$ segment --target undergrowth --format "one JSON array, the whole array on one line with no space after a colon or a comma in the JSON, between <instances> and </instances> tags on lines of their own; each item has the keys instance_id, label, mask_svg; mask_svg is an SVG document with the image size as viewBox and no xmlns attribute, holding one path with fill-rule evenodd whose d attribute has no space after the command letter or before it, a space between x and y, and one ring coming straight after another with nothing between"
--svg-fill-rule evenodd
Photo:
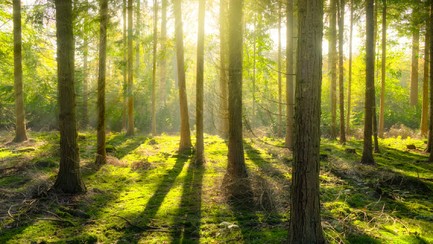
<instances>
[{"instance_id":1,"label":"undergrowth","mask_svg":"<svg viewBox=\"0 0 433 244\"><path fill-rule=\"evenodd\" d=\"M205 135L206 164L197 167L193 163L193 154L177 154L178 137L165 135L154 137L142 135L133 137L112 133L107 135L108 164L99 168L94 165L96 138L92 132L79 133L79 139L82 174L88 191L79 196L55 195L48 191L55 179L59 161L57 133L30 133L32 140L19 144L8 143L12 140L12 135L1 131L0 151L0 243L35 243L58 242L83 243L164 243L176 242L199 243L280 243L287 240L292 155L283 145L283 140L268 138L244 139L245 154L253 196L252 202L234 204L226 199L221 188L226 168L227 148L225 141L215 136ZM380 141L381 152L374 155L378 166L365 166L359 164L363 143L355 140L343 145L323 139L321 150L321 176L322 225L329 243L433 243L433 165L426 161L425 146L423 141L410 138L389 138Z\"/></svg>"}]
</instances>

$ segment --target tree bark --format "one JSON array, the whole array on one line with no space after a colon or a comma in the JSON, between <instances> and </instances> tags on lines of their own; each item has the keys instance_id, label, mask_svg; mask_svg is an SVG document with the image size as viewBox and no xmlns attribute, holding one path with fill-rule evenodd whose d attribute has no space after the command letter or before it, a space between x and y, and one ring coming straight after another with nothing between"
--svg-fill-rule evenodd
<instances>
[{"instance_id":1,"label":"tree bark","mask_svg":"<svg viewBox=\"0 0 433 244\"><path fill-rule=\"evenodd\" d=\"M287 0L287 7L286 12L287 12L286 35L286 125L285 146L290 149L294 148L293 147L293 133L294 99L294 88L293 79L294 75L293 66L294 68L293 61L294 63L293 54L293 31L294 33L293 26L293 0Z\"/></svg>"},{"instance_id":2,"label":"tree bark","mask_svg":"<svg viewBox=\"0 0 433 244\"><path fill-rule=\"evenodd\" d=\"M105 114L105 97L106 75L106 58L107 36L108 12L108 0L100 0L100 33L99 56L99 64L98 87L97 107L98 111L97 134L97 147L96 164L101 165L106 163L106 153Z\"/></svg>"},{"instance_id":3,"label":"tree bark","mask_svg":"<svg viewBox=\"0 0 433 244\"><path fill-rule=\"evenodd\" d=\"M428 148L430 149L429 152L429 162L433 162L433 62L430 62L430 68L429 72L430 76L430 116L429 121L429 143ZM433 24L432 26L433 20L433 1L430 1L430 22L429 29L430 33L433 33ZM433 38L430 38L429 48L430 56L430 61L432 61L433 59Z\"/></svg>"},{"instance_id":4,"label":"tree bark","mask_svg":"<svg viewBox=\"0 0 433 244\"><path fill-rule=\"evenodd\" d=\"M198 28L197 45L197 70L196 93L196 152L195 163L198 165L203 164L204 160L204 138L203 133L204 129L203 124L203 108L204 86L204 32L205 12L205 8L206 0L200 0L199 3Z\"/></svg>"},{"instance_id":5,"label":"tree bark","mask_svg":"<svg viewBox=\"0 0 433 244\"><path fill-rule=\"evenodd\" d=\"M128 59L127 63L128 75L127 94L128 100L128 122L127 131L126 135L130 136L134 136L134 108L133 85L133 32L132 28L133 24L133 0L128 0L128 4L127 8L128 14Z\"/></svg>"},{"instance_id":6,"label":"tree bark","mask_svg":"<svg viewBox=\"0 0 433 244\"><path fill-rule=\"evenodd\" d=\"M122 39L123 49L122 51L123 55L123 64L122 68L123 84L123 97L122 124L122 130L127 130L127 123L128 119L127 115L128 105L128 88L127 90L128 84L127 73L128 67L127 69L128 64L127 53L128 46L127 45L127 4L126 0L123 0L122 8L123 22L123 41Z\"/></svg>"},{"instance_id":7,"label":"tree bark","mask_svg":"<svg viewBox=\"0 0 433 244\"><path fill-rule=\"evenodd\" d=\"M375 163L373 156L372 146L373 122L374 104L373 102L375 98L374 93L374 51L375 46L374 39L374 0L367 0L366 3L366 65L366 81L365 104L364 134L363 151L361 162L363 164L367 164L374 165Z\"/></svg>"},{"instance_id":8,"label":"tree bark","mask_svg":"<svg viewBox=\"0 0 433 244\"><path fill-rule=\"evenodd\" d=\"M419 45L419 29L418 27L413 30L412 37L412 55L411 74L410 95L410 103L412 106L416 106L418 102L418 65Z\"/></svg>"},{"instance_id":9,"label":"tree bark","mask_svg":"<svg viewBox=\"0 0 433 244\"><path fill-rule=\"evenodd\" d=\"M429 55L430 29L429 31L430 22L428 18L427 17L426 24L425 44L424 57L424 65L423 86L423 93L422 108L421 127L420 125L421 131L421 135L424 136L424 137L428 135L428 113L429 103L428 105L429 94L428 96L429 82Z\"/></svg>"},{"instance_id":10,"label":"tree bark","mask_svg":"<svg viewBox=\"0 0 433 244\"><path fill-rule=\"evenodd\" d=\"M337 80L336 63L337 65L336 56L336 42L337 34L336 27L337 23L336 16L336 0L330 0L330 10L329 8L330 13L329 40L329 50L328 54L330 74L331 88L330 92L331 98L331 139L336 139L337 131L336 119L337 117L337 93Z\"/></svg>"},{"instance_id":11,"label":"tree bark","mask_svg":"<svg viewBox=\"0 0 433 244\"><path fill-rule=\"evenodd\" d=\"M384 136L384 117L385 95L386 73L386 42L387 34L386 36L387 25L386 21L387 11L387 4L386 0L383 0L382 19L382 47L381 78L381 86L380 103L379 124L378 133L381 138L385 137Z\"/></svg>"},{"instance_id":12,"label":"tree bark","mask_svg":"<svg viewBox=\"0 0 433 244\"><path fill-rule=\"evenodd\" d=\"M277 132L278 137L282 137L282 126L283 128L282 119L282 74L281 53L281 29L282 9L282 2L278 0L278 52L277 56L278 60L278 134Z\"/></svg>"},{"instance_id":13,"label":"tree bark","mask_svg":"<svg viewBox=\"0 0 433 244\"><path fill-rule=\"evenodd\" d=\"M156 118L156 70L157 50L157 34L158 14L158 4L157 0L154 0L153 6L154 8L154 18L153 39L153 56L152 77L152 127L152 135L156 135L157 134L156 123L157 123Z\"/></svg>"},{"instance_id":14,"label":"tree bark","mask_svg":"<svg viewBox=\"0 0 433 244\"><path fill-rule=\"evenodd\" d=\"M161 23L160 44L161 59L160 62L160 80L159 95L162 106L166 106L167 94L166 96L167 90L167 85L166 70L167 62L166 58L167 52L166 50L167 48L167 0L162 0L161 11Z\"/></svg>"},{"instance_id":15,"label":"tree bark","mask_svg":"<svg viewBox=\"0 0 433 244\"><path fill-rule=\"evenodd\" d=\"M59 122L60 138L60 165L58 174L55 182L53 188L58 191L66 193L78 193L85 192L86 189L81 177L79 153L77 141L77 135L75 109L74 69L74 42L72 22L72 0L55 0L56 14L57 41L58 81Z\"/></svg>"},{"instance_id":16,"label":"tree bark","mask_svg":"<svg viewBox=\"0 0 433 244\"><path fill-rule=\"evenodd\" d=\"M289 231L289 243L325 243L322 227L321 228L319 189L320 155L320 130L322 62L323 2L322 0L309 0L311 1L298 0L299 15L298 46L296 81L295 127L294 134L294 157L292 174L290 224Z\"/></svg>"},{"instance_id":17,"label":"tree bark","mask_svg":"<svg viewBox=\"0 0 433 244\"><path fill-rule=\"evenodd\" d=\"M344 115L345 117L344 110L344 55L343 51L344 39L344 18L345 4L345 0L336 0L339 1L338 14L338 21L339 31L338 35L339 43L339 94L340 126L340 143L344 144L346 143L345 124Z\"/></svg>"},{"instance_id":18,"label":"tree bark","mask_svg":"<svg viewBox=\"0 0 433 244\"><path fill-rule=\"evenodd\" d=\"M177 68L179 87L179 92L180 114L181 119L180 138L179 152L189 150L191 147L191 143L189 122L188 105L187 101L186 84L185 76L184 59L183 34L182 17L181 4L181 0L174 0L175 29L176 49L177 64Z\"/></svg>"},{"instance_id":19,"label":"tree bark","mask_svg":"<svg viewBox=\"0 0 433 244\"><path fill-rule=\"evenodd\" d=\"M22 48L21 7L21 0L13 0L13 22L14 44L14 80L15 102L15 108L16 122L15 135L14 142L22 142L27 140L25 120L24 102L23 91L23 82L22 59Z\"/></svg>"}]
</instances>

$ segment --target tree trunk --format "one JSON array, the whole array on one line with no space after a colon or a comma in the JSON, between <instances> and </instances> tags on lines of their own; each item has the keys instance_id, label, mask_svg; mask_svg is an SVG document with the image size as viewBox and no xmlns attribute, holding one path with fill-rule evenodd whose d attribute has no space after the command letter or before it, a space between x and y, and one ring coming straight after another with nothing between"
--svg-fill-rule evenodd
<instances>
[{"instance_id":1,"label":"tree trunk","mask_svg":"<svg viewBox=\"0 0 433 244\"><path fill-rule=\"evenodd\" d=\"M153 39L153 57L152 78L152 128L152 135L156 135L157 134L156 127L156 122L157 124L156 117L156 70L157 50L157 34L158 14L158 4L157 0L154 0L153 6L154 8L154 18Z\"/></svg>"},{"instance_id":2,"label":"tree trunk","mask_svg":"<svg viewBox=\"0 0 433 244\"><path fill-rule=\"evenodd\" d=\"M430 151L429 152L429 162L433 162L433 62L430 62L430 68L429 72L430 76L430 108L429 129L429 143L428 147ZM430 1L430 22L429 29L430 33L433 33L433 1ZM430 38L429 48L430 56L430 61L432 61L433 59L433 38Z\"/></svg>"},{"instance_id":3,"label":"tree trunk","mask_svg":"<svg viewBox=\"0 0 433 244\"><path fill-rule=\"evenodd\" d=\"M429 78L429 55L430 29L429 31L430 22L428 18L427 17L426 24L425 44L424 57L424 65L423 86L423 93L422 108L421 127L420 125L421 131L421 135L425 137L428 133L428 100L428 90L429 84L428 86Z\"/></svg>"},{"instance_id":4,"label":"tree trunk","mask_svg":"<svg viewBox=\"0 0 433 244\"><path fill-rule=\"evenodd\" d=\"M293 129L294 99L294 88L293 79L294 75L293 66L294 59L293 58L293 31L294 33L293 26L293 0L287 0L287 8L286 10L287 14L286 33L286 127L285 146L290 149L294 148L293 147Z\"/></svg>"},{"instance_id":5,"label":"tree trunk","mask_svg":"<svg viewBox=\"0 0 433 244\"><path fill-rule=\"evenodd\" d=\"M100 33L99 56L99 64L98 87L98 92L97 105L98 111L97 134L97 147L96 164L101 165L106 163L106 150L105 119L105 97L106 75L106 58L107 34L108 12L108 0L100 0Z\"/></svg>"},{"instance_id":6,"label":"tree trunk","mask_svg":"<svg viewBox=\"0 0 433 244\"><path fill-rule=\"evenodd\" d=\"M416 106L418 102L418 65L419 45L419 29L417 28L416 27L414 31L413 29L412 38L412 55L411 74L410 95L410 103L412 106Z\"/></svg>"},{"instance_id":7,"label":"tree trunk","mask_svg":"<svg viewBox=\"0 0 433 244\"><path fill-rule=\"evenodd\" d=\"M200 0L199 3L198 29L197 44L197 70L196 93L196 152L195 163L198 165L203 164L204 160L204 142L203 129L204 131L203 122L203 114L204 80L204 33L205 11L205 0Z\"/></svg>"},{"instance_id":8,"label":"tree trunk","mask_svg":"<svg viewBox=\"0 0 433 244\"><path fill-rule=\"evenodd\" d=\"M15 135L14 142L21 142L27 140L25 120L24 101L23 92L23 88L22 53L22 49L21 26L21 0L13 0L13 21L14 43L14 80L15 102L15 108L16 122Z\"/></svg>"},{"instance_id":9,"label":"tree trunk","mask_svg":"<svg viewBox=\"0 0 433 244\"><path fill-rule=\"evenodd\" d=\"M241 196L245 194L245 185L242 183L248 176L245 164L243 146L242 119L242 59L243 31L242 12L243 0L230 0L229 13L229 66L229 82L228 86L229 96L229 102L228 106L229 110L229 130L228 153L228 162L227 171L224 183L231 187L232 195L237 195Z\"/></svg>"},{"instance_id":10,"label":"tree trunk","mask_svg":"<svg viewBox=\"0 0 433 244\"><path fill-rule=\"evenodd\" d=\"M74 68L74 42L72 22L72 0L55 0L56 14L57 41L58 79L58 91L59 113L60 147L60 165L58 174L53 188L64 193L80 193L86 190L84 183L81 178L79 153L77 141L77 135L75 109Z\"/></svg>"},{"instance_id":11,"label":"tree trunk","mask_svg":"<svg viewBox=\"0 0 433 244\"><path fill-rule=\"evenodd\" d=\"M353 15L354 9L353 4L353 0L351 0L350 3L350 24L349 45L349 64L348 85L347 106L346 127L346 133L348 134L352 133L350 131L350 127L351 107L351 96L352 76L352 60L353 34L353 21L354 17Z\"/></svg>"},{"instance_id":12,"label":"tree trunk","mask_svg":"<svg viewBox=\"0 0 433 244\"><path fill-rule=\"evenodd\" d=\"M345 4L345 0L336 0L339 1L338 16L339 34L338 32L339 44L339 96L340 124L340 143L345 144L346 142L344 112L344 56L343 52L344 38L344 18Z\"/></svg>"},{"instance_id":13,"label":"tree trunk","mask_svg":"<svg viewBox=\"0 0 433 244\"><path fill-rule=\"evenodd\" d=\"M180 140L179 150L180 152L191 149L191 143L189 122L188 105L187 101L186 84L185 76L184 59L183 34L182 18L181 5L181 0L174 0L175 29L176 48L177 66L179 89L180 116L181 117Z\"/></svg>"},{"instance_id":14,"label":"tree trunk","mask_svg":"<svg viewBox=\"0 0 433 244\"><path fill-rule=\"evenodd\" d=\"M298 0L299 13L298 48L297 62L295 118L294 143L294 157L292 174L291 203L289 235L289 243L325 243L321 225L320 210L319 186L320 156L320 120L322 69L322 48L323 16L323 0L314 0L308 1Z\"/></svg>"},{"instance_id":15,"label":"tree trunk","mask_svg":"<svg viewBox=\"0 0 433 244\"><path fill-rule=\"evenodd\" d=\"M128 120L127 135L130 136L134 135L134 108L133 85L133 32L132 28L133 22L133 0L128 0L128 4L127 8L128 12L128 59L127 63L128 63L127 67L128 69L128 83L127 87L128 105Z\"/></svg>"},{"instance_id":16,"label":"tree trunk","mask_svg":"<svg viewBox=\"0 0 433 244\"><path fill-rule=\"evenodd\" d=\"M127 73L128 67L127 69L128 64L127 53L127 30L127 4L126 0L123 0L123 8L122 12L123 16L123 51L122 49L123 57L123 64L122 68L123 82L123 101L122 122L122 130L126 130L127 129L127 125L128 117L127 119L128 101L127 90L128 84Z\"/></svg>"},{"instance_id":17,"label":"tree trunk","mask_svg":"<svg viewBox=\"0 0 433 244\"><path fill-rule=\"evenodd\" d=\"M88 86L89 80L88 55L88 41L87 34L83 33L84 37L83 44L83 77L82 98L82 111L81 126L82 130L87 128L89 123L88 112Z\"/></svg>"},{"instance_id":18,"label":"tree trunk","mask_svg":"<svg viewBox=\"0 0 433 244\"><path fill-rule=\"evenodd\" d=\"M219 131L222 138L228 138L228 97L227 93L228 85L228 69L227 65L228 59L228 41L227 37L228 27L227 23L228 13L228 0L220 0L220 75L219 79L220 99L220 103L219 107L221 119L220 120L220 127Z\"/></svg>"},{"instance_id":19,"label":"tree trunk","mask_svg":"<svg viewBox=\"0 0 433 244\"><path fill-rule=\"evenodd\" d=\"M336 118L337 94L337 88L336 81L337 83L336 64L336 36L337 38L336 26L337 22L336 17L336 0L330 0L330 10L329 8L330 13L329 40L329 50L328 54L330 74L331 88L330 92L331 98L331 139L335 139L337 134Z\"/></svg>"},{"instance_id":20,"label":"tree trunk","mask_svg":"<svg viewBox=\"0 0 433 244\"><path fill-rule=\"evenodd\" d=\"M167 86L166 69L167 63L166 59L167 51L166 52L167 46L167 0L162 0L161 13L161 23L160 44L161 59L160 62L160 80L159 95L162 106L166 106L167 94L166 96L167 90Z\"/></svg>"},{"instance_id":21,"label":"tree trunk","mask_svg":"<svg viewBox=\"0 0 433 244\"><path fill-rule=\"evenodd\" d=\"M374 0L367 0L366 3L366 65L366 81L365 104L364 134L363 152L361 160L361 164L367 164L374 165L375 163L373 156L372 146L373 122L374 104L373 102L375 98L374 93L374 51L375 46L374 39Z\"/></svg>"},{"instance_id":22,"label":"tree trunk","mask_svg":"<svg viewBox=\"0 0 433 244\"><path fill-rule=\"evenodd\" d=\"M381 83L380 105L379 121L379 125L378 132L380 137L383 138L384 136L384 118L385 95L386 73L386 38L387 38L386 34L387 26L386 22L387 10L387 5L386 0L383 0L382 21L382 52Z\"/></svg>"},{"instance_id":23,"label":"tree trunk","mask_svg":"<svg viewBox=\"0 0 433 244\"><path fill-rule=\"evenodd\" d=\"M281 29L282 9L282 2L278 0L278 137L282 137L282 126L283 128L282 119L282 81L281 52Z\"/></svg>"}]
</instances>

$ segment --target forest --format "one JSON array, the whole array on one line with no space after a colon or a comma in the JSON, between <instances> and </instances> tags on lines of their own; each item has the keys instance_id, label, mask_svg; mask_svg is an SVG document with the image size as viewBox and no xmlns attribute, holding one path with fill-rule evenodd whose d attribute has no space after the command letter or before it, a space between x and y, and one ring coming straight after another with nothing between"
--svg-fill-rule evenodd
<instances>
[{"instance_id":1,"label":"forest","mask_svg":"<svg viewBox=\"0 0 433 244\"><path fill-rule=\"evenodd\" d=\"M433 61L433 0L76 0L2 0L0 6L0 243L433 243Z\"/></svg>"}]
</instances>

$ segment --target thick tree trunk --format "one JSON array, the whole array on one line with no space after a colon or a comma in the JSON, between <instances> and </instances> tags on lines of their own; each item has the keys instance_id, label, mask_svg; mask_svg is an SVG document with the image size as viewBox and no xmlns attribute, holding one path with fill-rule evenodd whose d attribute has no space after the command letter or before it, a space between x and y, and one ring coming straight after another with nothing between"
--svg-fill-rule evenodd
<instances>
[{"instance_id":1,"label":"thick tree trunk","mask_svg":"<svg viewBox=\"0 0 433 244\"><path fill-rule=\"evenodd\" d=\"M346 144L345 124L344 115L345 117L344 110L344 55L343 51L344 39L344 18L345 4L345 0L336 0L339 1L338 16L338 21L339 31L338 35L339 41L339 96L340 124L340 143L344 144L345 142Z\"/></svg>"},{"instance_id":2,"label":"thick tree trunk","mask_svg":"<svg viewBox=\"0 0 433 244\"><path fill-rule=\"evenodd\" d=\"M412 38L412 55L411 74L410 95L410 103L412 106L416 106L418 102L418 65L419 45L419 30L417 27L414 31L413 29Z\"/></svg>"},{"instance_id":3,"label":"thick tree trunk","mask_svg":"<svg viewBox=\"0 0 433 244\"><path fill-rule=\"evenodd\" d=\"M430 76L430 103L429 134L429 143L428 148L430 149L429 153L429 161L433 163L433 62L430 62L430 68L429 72ZM430 22L429 29L430 33L433 33L433 1L430 1ZM430 38L429 48L430 56L430 61L432 61L433 59L433 38Z\"/></svg>"},{"instance_id":4,"label":"thick tree trunk","mask_svg":"<svg viewBox=\"0 0 433 244\"><path fill-rule=\"evenodd\" d=\"M425 48L424 53L424 65L423 86L423 93L422 108L421 127L420 125L421 131L421 135L425 137L426 136L428 135L428 109L429 105L428 100L429 96L428 94L429 84L428 86L429 78L429 55L430 29L429 31L430 22L428 18L426 21Z\"/></svg>"},{"instance_id":5,"label":"thick tree trunk","mask_svg":"<svg viewBox=\"0 0 433 244\"><path fill-rule=\"evenodd\" d=\"M72 22L72 0L55 0L56 14L57 42L58 78L58 91L59 113L60 147L60 167L53 189L66 193L80 193L86 190L84 183L81 178L79 153L77 141L77 135L75 109L74 68L74 42Z\"/></svg>"},{"instance_id":6,"label":"thick tree trunk","mask_svg":"<svg viewBox=\"0 0 433 244\"><path fill-rule=\"evenodd\" d=\"M203 164L204 160L204 137L203 133L204 129L203 124L203 108L204 86L204 33L205 11L205 0L200 0L199 3L198 28L197 45L197 63L196 98L196 152L195 163L198 165Z\"/></svg>"},{"instance_id":7,"label":"thick tree trunk","mask_svg":"<svg viewBox=\"0 0 433 244\"><path fill-rule=\"evenodd\" d=\"M311 1L298 0L299 15L298 48L297 62L295 118L294 143L294 157L292 174L291 203L289 235L289 243L325 243L321 223L320 212L319 185L320 159L319 155L320 143L320 119L322 70L322 48L323 16L323 0L309 0Z\"/></svg>"},{"instance_id":8,"label":"thick tree trunk","mask_svg":"<svg viewBox=\"0 0 433 244\"><path fill-rule=\"evenodd\" d=\"M180 116L181 117L180 140L179 150L180 152L191 149L191 143L189 122L188 105L187 101L186 84L185 76L184 59L183 34L182 17L181 4L181 0L174 0L175 29L176 48L177 66L179 89Z\"/></svg>"},{"instance_id":9,"label":"thick tree trunk","mask_svg":"<svg viewBox=\"0 0 433 244\"><path fill-rule=\"evenodd\" d=\"M380 107L379 120L379 124L378 133L381 138L385 137L384 136L384 117L385 95L386 73L386 38L387 38L386 34L387 26L386 22L387 10L387 5L386 0L383 0L382 21L382 48L381 81Z\"/></svg>"},{"instance_id":10,"label":"thick tree trunk","mask_svg":"<svg viewBox=\"0 0 433 244\"><path fill-rule=\"evenodd\" d=\"M347 102L347 106L346 127L346 133L348 134L352 133L350 131L350 127L351 107L351 96L352 76L352 61L353 35L353 21L354 17L353 15L354 9L353 4L353 0L351 0L350 3L350 24L349 45L349 68L348 81Z\"/></svg>"},{"instance_id":11,"label":"thick tree trunk","mask_svg":"<svg viewBox=\"0 0 433 244\"><path fill-rule=\"evenodd\" d=\"M13 0L13 22L14 44L14 80L15 102L15 108L16 122L15 135L14 142L21 142L27 140L25 120L24 101L23 92L23 88L22 53L22 49L21 26L21 0Z\"/></svg>"},{"instance_id":12,"label":"thick tree trunk","mask_svg":"<svg viewBox=\"0 0 433 244\"><path fill-rule=\"evenodd\" d=\"M157 132L156 125L157 121L156 120L156 75L157 47L157 34L158 14L158 4L157 0L154 0L153 6L154 8L154 13L153 44L153 56L152 77L152 117L152 135L156 136Z\"/></svg>"},{"instance_id":13,"label":"thick tree trunk","mask_svg":"<svg viewBox=\"0 0 433 244\"><path fill-rule=\"evenodd\" d=\"M100 0L100 33L99 56L99 64L98 87L98 92L97 105L98 111L97 134L97 147L96 164L101 165L106 163L106 150L105 119L105 97L106 75L106 57L107 35L108 11L108 0Z\"/></svg>"},{"instance_id":14,"label":"thick tree trunk","mask_svg":"<svg viewBox=\"0 0 433 244\"><path fill-rule=\"evenodd\" d=\"M278 0L278 52L278 133L278 137L282 137L282 129L283 125L282 120L282 75L281 52L281 29L282 9L282 2Z\"/></svg>"},{"instance_id":15,"label":"thick tree trunk","mask_svg":"<svg viewBox=\"0 0 433 244\"><path fill-rule=\"evenodd\" d=\"M128 0L128 4L127 8L128 12L128 62L127 60L128 76L127 92L128 102L128 118L127 135L130 136L134 135L134 108L133 85L133 32L132 28L133 24L133 0Z\"/></svg>"},{"instance_id":16,"label":"thick tree trunk","mask_svg":"<svg viewBox=\"0 0 433 244\"><path fill-rule=\"evenodd\" d=\"M330 88L331 102L331 129L330 133L331 139L336 139L337 133L337 124L336 126L337 110L337 77L336 66L337 62L336 47L336 41L337 35L336 26L337 22L336 17L337 10L336 9L336 0L330 0L330 4L329 13L330 17L329 36L329 45L328 58L330 73L329 71L331 84Z\"/></svg>"},{"instance_id":17,"label":"thick tree trunk","mask_svg":"<svg viewBox=\"0 0 433 244\"><path fill-rule=\"evenodd\" d=\"M244 191L246 186L243 182L248 176L245 164L243 146L242 119L242 47L243 43L242 39L243 35L242 8L243 4L243 0L230 0L229 13L229 82L228 86L229 96L229 102L228 106L229 110L229 130L228 153L228 161L227 172L225 178L225 184L231 187L231 194L237 196L242 196L247 193Z\"/></svg>"},{"instance_id":18,"label":"thick tree trunk","mask_svg":"<svg viewBox=\"0 0 433 244\"><path fill-rule=\"evenodd\" d=\"M293 147L293 134L294 96L294 87L293 80L294 76L293 65L294 60L293 57L293 32L294 34L293 26L293 0L287 0L287 7L286 11L287 16L286 31L286 125L285 146L290 149L294 148Z\"/></svg>"},{"instance_id":19,"label":"thick tree trunk","mask_svg":"<svg viewBox=\"0 0 433 244\"><path fill-rule=\"evenodd\" d=\"M366 0L366 33L367 37L366 44L366 81L365 104L364 134L363 152L361 160L361 164L375 164L373 156L372 146L373 122L374 104L373 102L375 98L374 93L374 49L375 45L374 40L374 0Z\"/></svg>"},{"instance_id":20,"label":"thick tree trunk","mask_svg":"<svg viewBox=\"0 0 433 244\"><path fill-rule=\"evenodd\" d=\"M228 40L227 36L228 28L227 22L228 14L228 0L220 0L220 75L219 79L220 99L220 103L219 108L220 112L219 133L223 138L228 138L228 84L228 65L227 67L228 59Z\"/></svg>"}]
</instances>

